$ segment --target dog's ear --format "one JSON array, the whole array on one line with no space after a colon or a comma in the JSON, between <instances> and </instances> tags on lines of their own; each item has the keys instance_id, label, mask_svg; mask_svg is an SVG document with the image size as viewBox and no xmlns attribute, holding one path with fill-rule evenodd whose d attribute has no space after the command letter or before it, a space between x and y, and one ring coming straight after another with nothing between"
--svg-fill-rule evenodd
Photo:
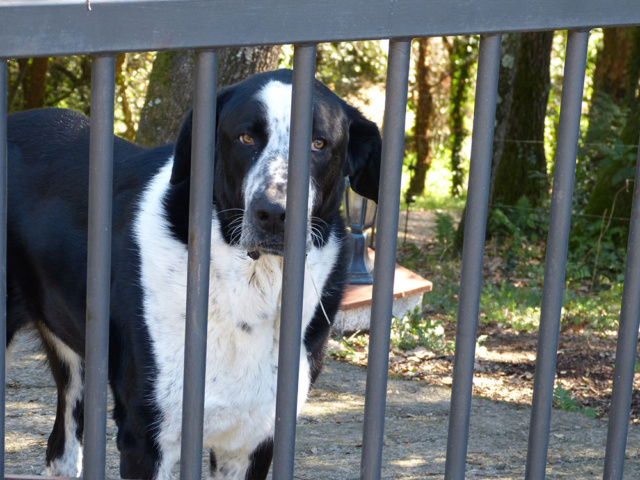
<instances>
[{"instance_id":1,"label":"dog's ear","mask_svg":"<svg viewBox=\"0 0 640 480\"><path fill-rule=\"evenodd\" d=\"M381 137L377 125L364 117L359 110L346 104L349 121L349 139L346 162L344 166L344 174L349 176L351 187L355 192L377 203L380 178L381 146Z\"/></svg>"},{"instance_id":2,"label":"dog's ear","mask_svg":"<svg viewBox=\"0 0 640 480\"><path fill-rule=\"evenodd\" d=\"M175 186L180 183L190 176L192 144L192 109L190 109L183 121L177 139L175 146L174 159L170 183Z\"/></svg>"},{"instance_id":3,"label":"dog's ear","mask_svg":"<svg viewBox=\"0 0 640 480\"><path fill-rule=\"evenodd\" d=\"M184 119L175 145L174 160L170 182L173 186L179 184L190 176L192 147L192 121L193 111L189 110ZM220 90L217 96L216 115L216 128L217 128L220 112L231 93L232 87Z\"/></svg>"}]
</instances>

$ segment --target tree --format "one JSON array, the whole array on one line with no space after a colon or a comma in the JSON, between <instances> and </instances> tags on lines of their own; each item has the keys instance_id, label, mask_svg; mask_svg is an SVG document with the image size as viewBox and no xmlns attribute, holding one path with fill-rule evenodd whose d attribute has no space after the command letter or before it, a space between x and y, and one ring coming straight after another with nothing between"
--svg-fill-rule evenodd
<instances>
[{"instance_id":1,"label":"tree","mask_svg":"<svg viewBox=\"0 0 640 480\"><path fill-rule=\"evenodd\" d=\"M383 49L380 41L357 41L353 42L333 43L325 43L317 45L316 70L316 77L334 91L337 95L354 103L367 102L363 95L367 87L385 82L387 53Z\"/></svg>"},{"instance_id":2,"label":"tree","mask_svg":"<svg viewBox=\"0 0 640 480\"><path fill-rule=\"evenodd\" d=\"M150 76L146 99L142 112L136 140L139 144L149 147L161 145L175 141L183 118L192 105L195 63L195 53L191 51L173 51L158 53ZM223 87L237 82L255 73L277 69L281 46L260 46L256 47L226 48L219 51L218 74L218 87Z\"/></svg>"},{"instance_id":3,"label":"tree","mask_svg":"<svg viewBox=\"0 0 640 480\"><path fill-rule=\"evenodd\" d=\"M468 133L465 127L466 105L469 99L471 80L472 68L477 59L478 45L476 37L471 36L467 37L455 37L450 44L449 51L451 74L451 83L449 117L450 133L451 163L452 182L451 187L451 196L459 196L463 190L463 180L464 174L463 170L462 147Z\"/></svg>"},{"instance_id":4,"label":"tree","mask_svg":"<svg viewBox=\"0 0 640 480\"><path fill-rule=\"evenodd\" d=\"M428 64L429 50L429 38L422 38L417 40L418 46L418 55L416 63L416 92L417 100L414 129L413 144L416 155L416 162L413 168L413 174L406 194L408 198L422 195L425 186L426 176L431 164L431 159L428 139L430 120L433 109L432 85L430 81L430 69Z\"/></svg>"},{"instance_id":5,"label":"tree","mask_svg":"<svg viewBox=\"0 0 640 480\"><path fill-rule=\"evenodd\" d=\"M504 35L501 48L501 62L498 86L498 97L492 159L492 170L489 196L490 204L498 202L514 205L524 194L534 205L543 199L546 189L546 159L544 153L544 124L550 84L549 69L553 32L540 32L538 33L517 33ZM465 211L456 231L454 247L457 252L462 251L464 235L464 223ZM538 185L538 191L534 191L533 185Z\"/></svg>"},{"instance_id":6,"label":"tree","mask_svg":"<svg viewBox=\"0 0 640 480\"><path fill-rule=\"evenodd\" d=\"M493 202L514 206L522 196L526 197L533 206L539 205L547 196L548 185L544 144L544 129L550 85L550 58L554 32L521 33L520 46L515 60L517 63L513 80L511 104L506 121L506 131L500 156L494 158L496 171L493 189Z\"/></svg>"},{"instance_id":7,"label":"tree","mask_svg":"<svg viewBox=\"0 0 640 480\"><path fill-rule=\"evenodd\" d=\"M9 60L8 65L9 78L8 99L9 113L35 108L46 107L63 107L72 108L85 113L89 113L90 81L91 64L88 56L71 56L50 58L46 57L29 59Z\"/></svg>"},{"instance_id":8,"label":"tree","mask_svg":"<svg viewBox=\"0 0 640 480\"><path fill-rule=\"evenodd\" d=\"M593 187L585 209L586 213L599 216L612 213L614 197L616 198L615 217L628 217L630 212L633 188L626 188L629 182L634 176L634 170L640 126L640 26L631 28L611 28L603 30L603 44L597 55L593 81L593 90L589 115L589 123L582 160L586 166L582 170L593 173L586 179ZM626 241L627 226L621 236L622 242Z\"/></svg>"}]
</instances>

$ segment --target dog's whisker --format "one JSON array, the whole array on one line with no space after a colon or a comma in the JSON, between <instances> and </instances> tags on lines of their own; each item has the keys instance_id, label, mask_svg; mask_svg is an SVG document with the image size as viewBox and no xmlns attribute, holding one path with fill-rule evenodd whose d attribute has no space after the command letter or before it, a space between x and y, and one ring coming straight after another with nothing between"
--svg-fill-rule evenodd
<instances>
[{"instance_id":1,"label":"dog's whisker","mask_svg":"<svg viewBox=\"0 0 640 480\"><path fill-rule=\"evenodd\" d=\"M314 216L311 218L312 226L315 222L315 224L321 224L328 227L329 225L329 223L320 217Z\"/></svg>"},{"instance_id":2,"label":"dog's whisker","mask_svg":"<svg viewBox=\"0 0 640 480\"><path fill-rule=\"evenodd\" d=\"M240 208L226 208L228 209L224 209L217 212L218 214L222 214L233 211L238 211L242 212L241 214L245 213L244 212L244 209Z\"/></svg>"}]
</instances>

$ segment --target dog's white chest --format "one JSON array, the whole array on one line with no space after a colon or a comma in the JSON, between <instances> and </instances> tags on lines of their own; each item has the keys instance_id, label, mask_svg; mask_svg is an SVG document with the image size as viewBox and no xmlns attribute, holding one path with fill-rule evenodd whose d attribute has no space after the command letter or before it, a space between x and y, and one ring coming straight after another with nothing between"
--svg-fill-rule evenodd
<instances>
[{"instance_id":1,"label":"dog's white chest","mask_svg":"<svg viewBox=\"0 0 640 480\"><path fill-rule=\"evenodd\" d=\"M266 255L254 261L246 253L225 243L220 236L215 217L212 226L212 240L205 396L204 447L250 452L261 442L272 435L274 426L282 275L281 257ZM158 440L165 460L178 460L181 430L187 264L187 250L183 244L171 236L160 208L162 177L169 173L168 169L156 178L143 198L136 234L141 247L141 280L144 293L145 319L151 338L157 369L153 395L161 412ZM306 330L319 301L319 295L337 259L338 242L334 239L321 249L312 249L308 256L303 303L302 332ZM304 404L309 386L309 367L305 349L302 345L299 382L299 409Z\"/></svg>"},{"instance_id":2,"label":"dog's white chest","mask_svg":"<svg viewBox=\"0 0 640 480\"><path fill-rule=\"evenodd\" d=\"M257 442L269 435L273 427L277 371L279 322L279 300L282 277L278 257L262 258L256 262L235 256L235 252L213 251L207 341L207 359L205 393L204 432L205 446L214 447L221 445L232 449ZM178 441L180 437L184 354L184 298L172 305L158 298L158 303L149 314L149 326L154 343L159 374L155 395L163 414L162 443L168 445ZM305 359L301 374L301 388L305 395L308 387L308 370Z\"/></svg>"}]
</instances>

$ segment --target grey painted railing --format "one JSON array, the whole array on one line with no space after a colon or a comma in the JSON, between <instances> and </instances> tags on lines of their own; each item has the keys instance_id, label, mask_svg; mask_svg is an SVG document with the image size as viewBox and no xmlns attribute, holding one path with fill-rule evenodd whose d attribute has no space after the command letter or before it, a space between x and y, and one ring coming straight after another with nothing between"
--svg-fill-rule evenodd
<instances>
[{"instance_id":1,"label":"grey painted railing","mask_svg":"<svg viewBox=\"0 0 640 480\"><path fill-rule=\"evenodd\" d=\"M89 272L86 384L85 478L104 479L105 450L106 364L108 326L111 141L113 128L114 56L116 52L200 48L197 58L196 89L197 106L194 116L194 178L211 178L215 106L216 48L222 46L296 43L294 62L292 156L289 191L301 193L289 197L306 198L311 105L310 88L315 56L315 42L390 38L379 219L381 227L376 242L376 261L369 370L367 380L361 479L380 479L381 473L391 304L395 255L410 38L441 35L482 34L479 60L458 323L445 478L464 479L469 429L471 392L486 221L501 32L569 29L546 269L526 475L527 479L544 479L558 338L560 303L563 287L588 33L589 28L640 24L640 3L636 0L531 0L523 3L510 0L327 0L320 4L315 0L246 0L240 9L236 0L161 0L101 1L6 0L0 3L0 58L50 56L86 53L94 55L92 101L91 174ZM190 222L189 277L185 392L184 403L190 415L184 415L181 478L201 478L202 414L208 276L198 273L207 270L211 184L193 182ZM300 337L300 315L304 265L303 242L307 208L301 201L288 206L283 304L280 361L273 479L292 479L295 438L295 406ZM640 203L634 202L616 362L616 369L604 472L604 479L622 479L640 313L640 255L632 248L640 242ZM0 192L6 192L6 95L0 94ZM0 195L0 289L6 289L6 194ZM0 92L7 92L7 61L0 61ZM0 328L0 344L5 345L6 328ZM4 355L0 355L0 375L4 375ZM4 474L4 448L0 464Z\"/></svg>"}]
</instances>

